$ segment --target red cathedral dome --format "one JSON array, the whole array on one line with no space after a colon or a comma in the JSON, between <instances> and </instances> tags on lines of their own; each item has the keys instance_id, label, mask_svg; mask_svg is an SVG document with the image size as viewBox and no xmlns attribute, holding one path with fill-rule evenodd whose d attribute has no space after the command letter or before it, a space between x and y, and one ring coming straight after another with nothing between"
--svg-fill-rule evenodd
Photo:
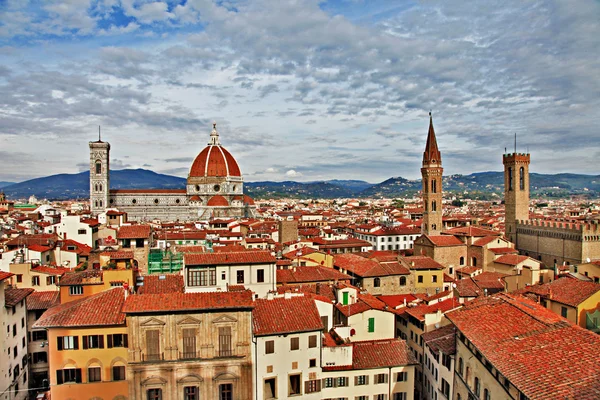
<instances>
[{"instance_id":1,"label":"red cathedral dome","mask_svg":"<svg viewBox=\"0 0 600 400\"><path fill-rule=\"evenodd\" d=\"M208 200L207 205L208 206L229 206L229 204L226 198L220 195L215 195Z\"/></svg>"},{"instance_id":2,"label":"red cathedral dome","mask_svg":"<svg viewBox=\"0 0 600 400\"><path fill-rule=\"evenodd\" d=\"M202 150L195 159L191 167L189 177L241 177L241 173L238 165L236 161L233 157L225 148L221 146L216 129L216 124L213 124L213 130L211 133L211 139L207 147Z\"/></svg>"}]
</instances>

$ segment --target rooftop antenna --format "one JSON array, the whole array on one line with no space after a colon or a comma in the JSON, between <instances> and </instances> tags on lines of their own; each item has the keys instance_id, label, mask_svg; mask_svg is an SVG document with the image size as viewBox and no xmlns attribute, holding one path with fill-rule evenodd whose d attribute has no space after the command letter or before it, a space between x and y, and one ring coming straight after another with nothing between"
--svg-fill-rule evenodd
<instances>
[{"instance_id":1,"label":"rooftop antenna","mask_svg":"<svg viewBox=\"0 0 600 400\"><path fill-rule=\"evenodd\" d=\"M99 133L98 131L99 136L99 140L98 140L100 143L101 139L101 127L99 124Z\"/></svg>"}]
</instances>

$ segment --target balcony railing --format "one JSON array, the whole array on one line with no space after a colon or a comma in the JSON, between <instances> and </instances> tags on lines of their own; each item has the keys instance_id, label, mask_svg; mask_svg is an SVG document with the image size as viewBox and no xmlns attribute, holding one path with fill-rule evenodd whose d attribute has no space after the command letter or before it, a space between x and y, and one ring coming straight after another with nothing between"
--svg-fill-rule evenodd
<instances>
[{"instance_id":1,"label":"balcony railing","mask_svg":"<svg viewBox=\"0 0 600 400\"><path fill-rule=\"evenodd\" d=\"M164 359L164 353L152 354L146 354L142 353L141 357L143 362L158 361L163 361Z\"/></svg>"}]
</instances>

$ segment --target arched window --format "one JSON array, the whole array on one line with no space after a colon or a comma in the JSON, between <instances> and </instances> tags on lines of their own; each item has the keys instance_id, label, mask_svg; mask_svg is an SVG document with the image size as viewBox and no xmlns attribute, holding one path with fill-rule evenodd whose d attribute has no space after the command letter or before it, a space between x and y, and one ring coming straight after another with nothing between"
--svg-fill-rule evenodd
<instances>
[{"instance_id":1,"label":"arched window","mask_svg":"<svg viewBox=\"0 0 600 400\"><path fill-rule=\"evenodd\" d=\"M480 396L480 382L478 377L475 377L474 382L474 392L476 396Z\"/></svg>"},{"instance_id":2,"label":"arched window","mask_svg":"<svg viewBox=\"0 0 600 400\"><path fill-rule=\"evenodd\" d=\"M508 171L508 177L507 175L508 183L508 190L511 191L513 190L513 168L511 167L509 167L507 173Z\"/></svg>"},{"instance_id":3,"label":"arched window","mask_svg":"<svg viewBox=\"0 0 600 400\"><path fill-rule=\"evenodd\" d=\"M489 390L487 389L488 388L484 389L484 394L483 399L486 400L491 400L491 398Z\"/></svg>"},{"instance_id":4,"label":"arched window","mask_svg":"<svg viewBox=\"0 0 600 400\"><path fill-rule=\"evenodd\" d=\"M477 266L477 259L476 257L472 257L472 266Z\"/></svg>"},{"instance_id":5,"label":"arched window","mask_svg":"<svg viewBox=\"0 0 600 400\"><path fill-rule=\"evenodd\" d=\"M96 192L100 191L98 189L98 184L95 184L94 188Z\"/></svg>"},{"instance_id":6,"label":"arched window","mask_svg":"<svg viewBox=\"0 0 600 400\"><path fill-rule=\"evenodd\" d=\"M376 277L375 279L374 277L374 287L380 287L380 278Z\"/></svg>"},{"instance_id":7,"label":"arched window","mask_svg":"<svg viewBox=\"0 0 600 400\"><path fill-rule=\"evenodd\" d=\"M435 179L431 181L431 189L432 193L436 193L437 191L437 182Z\"/></svg>"},{"instance_id":8,"label":"arched window","mask_svg":"<svg viewBox=\"0 0 600 400\"><path fill-rule=\"evenodd\" d=\"M519 180L520 190L524 190L525 188L525 180L524 167L520 167L519 174Z\"/></svg>"},{"instance_id":9,"label":"arched window","mask_svg":"<svg viewBox=\"0 0 600 400\"><path fill-rule=\"evenodd\" d=\"M100 160L97 160L95 163L95 173L97 174L101 174L102 172L102 165Z\"/></svg>"},{"instance_id":10,"label":"arched window","mask_svg":"<svg viewBox=\"0 0 600 400\"><path fill-rule=\"evenodd\" d=\"M402 276L401 275L399 282L400 286L405 286L406 284L406 277Z\"/></svg>"},{"instance_id":11,"label":"arched window","mask_svg":"<svg viewBox=\"0 0 600 400\"><path fill-rule=\"evenodd\" d=\"M437 205L436 201L432 201L431 206L431 211L437 211Z\"/></svg>"},{"instance_id":12,"label":"arched window","mask_svg":"<svg viewBox=\"0 0 600 400\"><path fill-rule=\"evenodd\" d=\"M465 258L461 256L459 262L459 263L461 266L465 264Z\"/></svg>"},{"instance_id":13,"label":"arched window","mask_svg":"<svg viewBox=\"0 0 600 400\"><path fill-rule=\"evenodd\" d=\"M463 357L459 358L458 371L459 375L463 376L464 368L464 363L462 358Z\"/></svg>"},{"instance_id":14,"label":"arched window","mask_svg":"<svg viewBox=\"0 0 600 400\"><path fill-rule=\"evenodd\" d=\"M99 184L98 187L99 189L97 190L102 191L103 189L102 184Z\"/></svg>"},{"instance_id":15,"label":"arched window","mask_svg":"<svg viewBox=\"0 0 600 400\"><path fill-rule=\"evenodd\" d=\"M98 202L96 199L95 203L95 207L98 207Z\"/></svg>"},{"instance_id":16,"label":"arched window","mask_svg":"<svg viewBox=\"0 0 600 400\"><path fill-rule=\"evenodd\" d=\"M103 207L103 203L101 199L99 202L99 207Z\"/></svg>"}]
</instances>

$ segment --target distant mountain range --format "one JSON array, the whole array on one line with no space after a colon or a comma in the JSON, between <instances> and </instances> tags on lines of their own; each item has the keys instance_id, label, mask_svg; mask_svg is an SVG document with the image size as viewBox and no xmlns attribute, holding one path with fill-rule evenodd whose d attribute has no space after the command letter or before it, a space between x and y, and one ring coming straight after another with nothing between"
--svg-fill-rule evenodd
<instances>
[{"instance_id":1,"label":"distant mountain range","mask_svg":"<svg viewBox=\"0 0 600 400\"><path fill-rule=\"evenodd\" d=\"M12 182L0 181L0 188L14 184L16 182Z\"/></svg>"},{"instance_id":2,"label":"distant mountain range","mask_svg":"<svg viewBox=\"0 0 600 400\"><path fill-rule=\"evenodd\" d=\"M248 182L244 183L246 193L255 198L280 198L284 197L301 198L387 198L411 196L421 191L421 180L410 180L400 177L393 177L380 183L374 184L358 180L336 180L309 182L297 182L293 181L277 182L268 181L258 182ZM89 171L76 174L60 174L6 185L2 189L10 199L25 199L32 195L39 198L58 199L87 199L89 195ZM567 197L573 195L600 196L600 175L562 174L551 175L530 173L532 196L549 197ZM485 199L501 199L503 191L503 172L483 172L466 175L453 175L444 177L444 191L452 193L458 197L465 197ZM157 173L143 169L111 170L110 185L112 189L133 188L151 188L164 189L185 188L186 179Z\"/></svg>"}]
</instances>

